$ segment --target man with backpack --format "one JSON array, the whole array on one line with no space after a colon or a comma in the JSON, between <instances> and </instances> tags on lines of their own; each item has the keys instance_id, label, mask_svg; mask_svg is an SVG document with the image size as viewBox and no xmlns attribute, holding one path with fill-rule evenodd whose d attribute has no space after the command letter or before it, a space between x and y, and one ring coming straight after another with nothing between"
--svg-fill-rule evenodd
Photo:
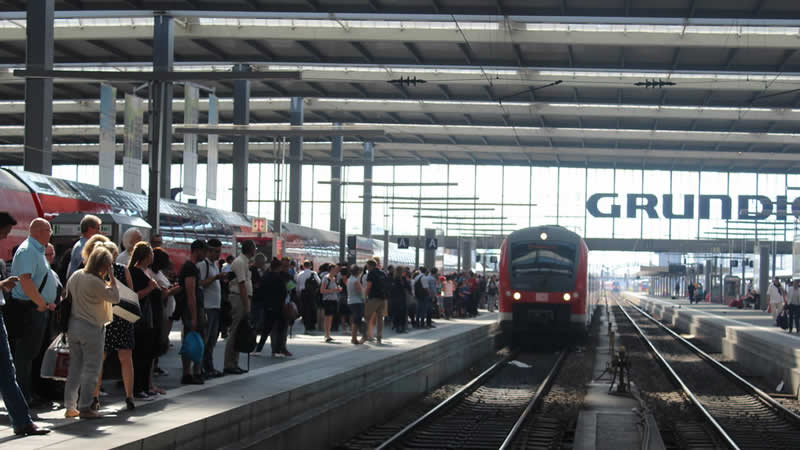
<instances>
[{"instance_id":1,"label":"man with backpack","mask_svg":"<svg viewBox=\"0 0 800 450\"><path fill-rule=\"evenodd\" d=\"M367 283L364 289L364 295L366 299L365 306L365 316L367 319L367 328L365 336L361 343L371 339L372 326L377 324L377 331L376 335L377 343L381 345L384 322L383 318L387 302L389 287L388 279L383 271L378 270L377 262L372 259L367 261L366 265L368 272L366 279Z\"/></svg>"},{"instance_id":2,"label":"man with backpack","mask_svg":"<svg viewBox=\"0 0 800 450\"><path fill-rule=\"evenodd\" d=\"M306 334L311 334L311 330L314 330L316 326L316 299L319 294L320 284L321 282L319 277L313 270L313 265L311 261L307 260L303 262L303 270L297 274L295 279L297 296L300 300L300 313L302 316L303 323Z\"/></svg>"}]
</instances>

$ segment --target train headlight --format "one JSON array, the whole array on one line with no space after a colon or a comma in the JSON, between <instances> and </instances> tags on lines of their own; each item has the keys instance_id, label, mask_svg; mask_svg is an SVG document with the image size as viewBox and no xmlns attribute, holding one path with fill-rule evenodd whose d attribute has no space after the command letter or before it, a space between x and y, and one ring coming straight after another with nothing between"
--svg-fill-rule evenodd
<instances>
[{"instance_id":1,"label":"train headlight","mask_svg":"<svg viewBox=\"0 0 800 450\"><path fill-rule=\"evenodd\" d=\"M542 232L540 235L540 239L543 240L547 240L548 238L548 236L546 232Z\"/></svg>"},{"instance_id":2,"label":"train headlight","mask_svg":"<svg viewBox=\"0 0 800 450\"><path fill-rule=\"evenodd\" d=\"M514 292L513 297L514 300L520 300L521 298L521 293L519 292Z\"/></svg>"},{"instance_id":3,"label":"train headlight","mask_svg":"<svg viewBox=\"0 0 800 450\"><path fill-rule=\"evenodd\" d=\"M570 294L571 293L564 293L563 298L566 301L570 301L572 297Z\"/></svg>"}]
</instances>

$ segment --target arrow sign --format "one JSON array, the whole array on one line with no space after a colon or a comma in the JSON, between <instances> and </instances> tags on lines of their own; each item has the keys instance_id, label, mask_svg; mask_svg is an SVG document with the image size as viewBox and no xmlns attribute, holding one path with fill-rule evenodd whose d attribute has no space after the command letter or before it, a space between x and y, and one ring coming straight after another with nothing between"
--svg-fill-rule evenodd
<instances>
[{"instance_id":1,"label":"arrow sign","mask_svg":"<svg viewBox=\"0 0 800 450\"><path fill-rule=\"evenodd\" d=\"M408 249L409 247L409 239L407 238L398 238L397 243L399 249Z\"/></svg>"},{"instance_id":2,"label":"arrow sign","mask_svg":"<svg viewBox=\"0 0 800 450\"><path fill-rule=\"evenodd\" d=\"M438 240L435 238L426 238L425 243L425 248L429 250L436 250L438 247Z\"/></svg>"}]
</instances>

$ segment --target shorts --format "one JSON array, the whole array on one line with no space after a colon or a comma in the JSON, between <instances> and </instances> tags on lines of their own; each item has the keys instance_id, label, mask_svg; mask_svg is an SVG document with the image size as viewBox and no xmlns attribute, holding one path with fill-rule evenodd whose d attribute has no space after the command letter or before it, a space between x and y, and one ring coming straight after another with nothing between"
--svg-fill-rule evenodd
<instances>
[{"instance_id":1,"label":"shorts","mask_svg":"<svg viewBox=\"0 0 800 450\"><path fill-rule=\"evenodd\" d=\"M348 305L350 312L351 321L357 325L361 324L364 314L364 303L353 303Z\"/></svg>"},{"instance_id":2,"label":"shorts","mask_svg":"<svg viewBox=\"0 0 800 450\"><path fill-rule=\"evenodd\" d=\"M377 318L382 318L386 311L386 307L387 301L381 298L371 298L366 301L364 309L365 309L365 318L370 319L373 314L377 314Z\"/></svg>"},{"instance_id":3,"label":"shorts","mask_svg":"<svg viewBox=\"0 0 800 450\"><path fill-rule=\"evenodd\" d=\"M337 313L338 307L338 302L337 300L333 300L331 301L323 301L323 307L325 316L333 316Z\"/></svg>"},{"instance_id":4,"label":"shorts","mask_svg":"<svg viewBox=\"0 0 800 450\"><path fill-rule=\"evenodd\" d=\"M204 330L206 323L205 311L203 305L197 305L197 327L196 331L202 336L204 335ZM184 330L184 335L191 327L191 314L188 305L186 305L182 312L182 319Z\"/></svg>"}]
</instances>

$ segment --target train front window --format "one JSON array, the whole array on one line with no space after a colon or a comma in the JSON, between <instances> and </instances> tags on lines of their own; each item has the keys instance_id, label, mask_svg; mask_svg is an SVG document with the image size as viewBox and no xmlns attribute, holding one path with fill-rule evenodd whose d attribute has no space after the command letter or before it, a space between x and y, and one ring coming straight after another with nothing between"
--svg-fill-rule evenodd
<instances>
[{"instance_id":1,"label":"train front window","mask_svg":"<svg viewBox=\"0 0 800 450\"><path fill-rule=\"evenodd\" d=\"M516 289L556 291L568 289L575 276L576 264L576 249L574 245L563 243L552 242L544 243L538 242L536 243L521 243L512 245L510 263L512 288Z\"/></svg>"}]
</instances>

